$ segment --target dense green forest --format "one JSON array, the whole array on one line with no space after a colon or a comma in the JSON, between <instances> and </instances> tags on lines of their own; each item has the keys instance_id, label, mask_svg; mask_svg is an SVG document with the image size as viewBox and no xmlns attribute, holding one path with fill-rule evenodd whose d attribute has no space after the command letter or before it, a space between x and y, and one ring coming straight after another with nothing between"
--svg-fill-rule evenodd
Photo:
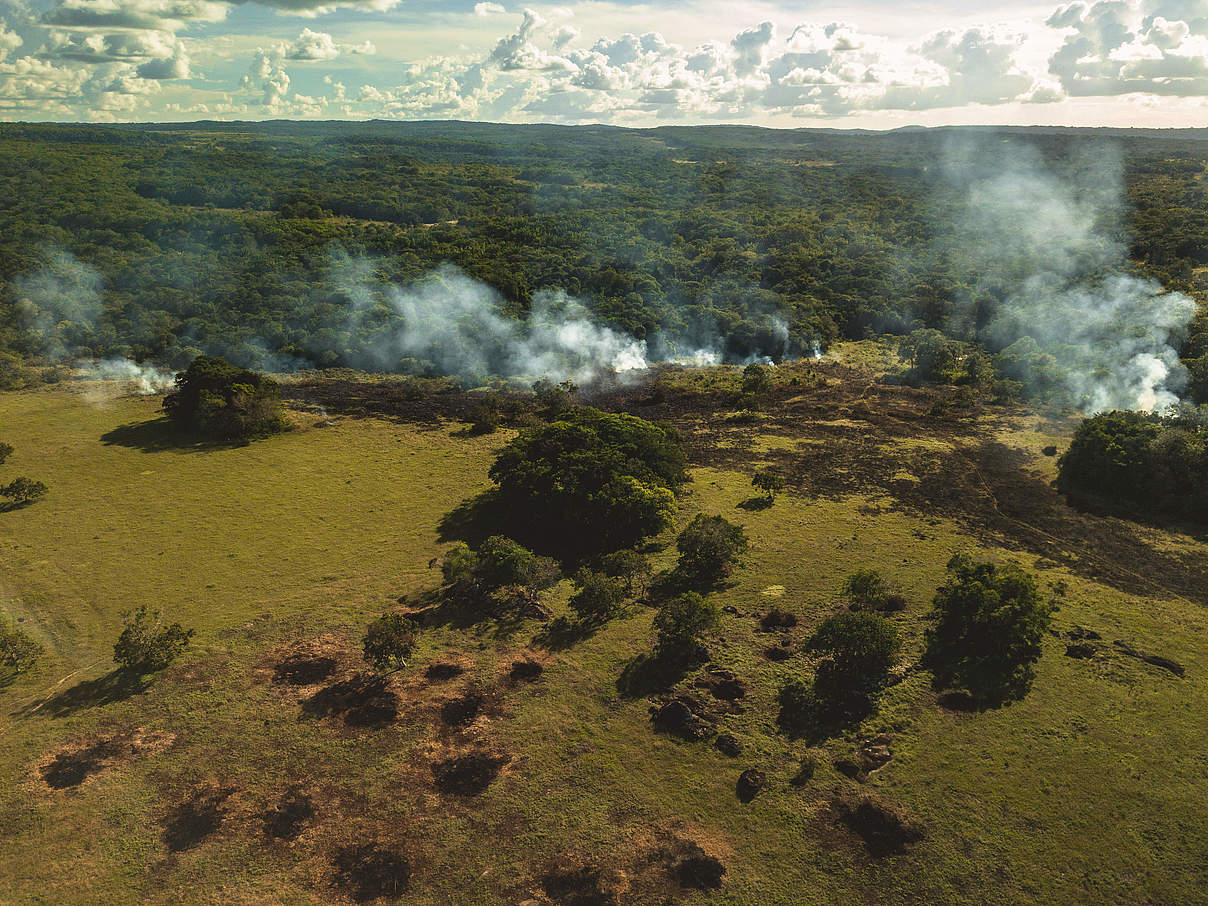
<instances>
[{"instance_id":1,"label":"dense green forest","mask_svg":"<svg viewBox=\"0 0 1208 906\"><path fill-rule=\"evenodd\" d=\"M1079 280L1107 269L1091 245L1119 246L1125 271L1196 299L1201 313L1173 334L1198 398L1208 396L1208 133L1099 130L910 130L876 133L717 127L633 129L445 123L285 123L121 126L0 126L0 383L19 383L20 362L48 362L65 347L76 357L124 356L181 368L202 351L250 367L397 365L368 355L401 316L380 298L381 287L420 280L446 261L500 292L504 316L523 319L541 290L562 290L583 302L594 321L637 338L676 337L689 346L711 343L729 360L795 354L840 338L932 328L1001 349L1018 338L983 335L990 311L1026 276L1038 249L998 259L994 243L968 243L968 171L1005 169L1016 152L1080 189L1072 197L1094 216L1092 239L1073 248ZM88 269L67 284L96 292L100 303L78 320L31 310L27 287L55 250L66 250ZM365 303L332 270L341 255L369 262L378 296ZM960 163L964 146L980 147L976 164ZM1118 192L1110 184L1114 168L1123 175Z\"/></svg>"}]
</instances>

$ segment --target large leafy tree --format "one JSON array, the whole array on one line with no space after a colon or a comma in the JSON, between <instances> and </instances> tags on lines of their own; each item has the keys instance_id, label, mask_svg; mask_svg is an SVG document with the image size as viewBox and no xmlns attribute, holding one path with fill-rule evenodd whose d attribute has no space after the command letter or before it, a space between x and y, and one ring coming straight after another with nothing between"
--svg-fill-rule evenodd
<instances>
[{"instance_id":1,"label":"large leafy tree","mask_svg":"<svg viewBox=\"0 0 1208 906\"><path fill-rule=\"evenodd\" d=\"M925 634L926 648L922 664L933 671L937 687L964 689L978 704L994 706L1024 697L1032 684L1035 664L1042 654L1041 641L1050 623L1052 607L1042 599L1035 578L1017 567L978 561L966 554L958 554L949 561L947 579L935 594L933 614L934 624Z\"/></svg>"},{"instance_id":2,"label":"large leafy tree","mask_svg":"<svg viewBox=\"0 0 1208 906\"><path fill-rule=\"evenodd\" d=\"M610 552L629 546L664 528L669 522L675 491L686 479L686 457L675 431L630 415L607 413L587 407L574 409L548 424L523 432L501 451L489 474L499 487L492 498L512 534L537 548L568 557Z\"/></svg>"},{"instance_id":3,"label":"large leafy tree","mask_svg":"<svg viewBox=\"0 0 1208 906\"><path fill-rule=\"evenodd\" d=\"M185 371L176 376L176 389L164 399L164 408L169 417L179 424L216 439L227 440L247 439L282 431L287 426L281 411L279 387L275 381L260 373L232 365L223 359L209 356L197 356Z\"/></svg>"}]
</instances>

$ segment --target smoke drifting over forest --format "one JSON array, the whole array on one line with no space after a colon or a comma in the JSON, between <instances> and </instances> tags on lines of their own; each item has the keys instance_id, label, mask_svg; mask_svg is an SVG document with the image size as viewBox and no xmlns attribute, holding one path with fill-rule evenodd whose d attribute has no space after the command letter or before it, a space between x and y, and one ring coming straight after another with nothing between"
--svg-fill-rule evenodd
<instances>
[{"instance_id":1,"label":"smoke drifting over forest","mask_svg":"<svg viewBox=\"0 0 1208 906\"><path fill-rule=\"evenodd\" d=\"M968 291L957 294L944 328L952 336L982 344L997 357L1000 370L1035 394L1091 412L1117 408L1155 410L1177 403L1187 378L1176 349L1197 309L1193 300L1137 273L1128 260L1122 162L1100 143L1055 165L1018 140L954 143L936 170L936 199L951 230L936 242L926 269L943 274L957 260ZM249 336L232 357L243 365L282 372L335 362L373 371L446 374L472 381L548 378L586 384L611 374L635 374L653 363L672 361L701 365L736 360L725 332L684 314L680 330L640 339L602 323L583 302L560 290L540 289L520 317L514 301L448 263L420 279L402 286L382 277L381 262L336 251L312 283L323 297L322 319L293 332L306 339L287 350L265 337ZM171 386L170 369L108 354L130 340L119 335L99 271L62 249L50 249L43 268L12 283L18 322L49 361L73 365L92 377L129 381L138 392L151 393ZM819 346L814 336L791 336L786 319L773 310L759 315L769 327L754 360L773 361ZM189 336L186 328L179 342L191 352L233 353Z\"/></svg>"},{"instance_id":2,"label":"smoke drifting over forest","mask_svg":"<svg viewBox=\"0 0 1208 906\"><path fill-rule=\"evenodd\" d=\"M945 177L963 193L965 201L954 232L963 252L981 272L980 299L994 300L958 314L950 330L982 341L993 351L1004 351L1004 368L1036 392L1058 391L1087 413L1113 409L1155 410L1177 403L1186 378L1176 347L1197 309L1193 300L1132 272L1123 235L1124 211L1123 166L1119 157L1099 147L1055 170L1032 149L1015 144L994 146L965 144L953 146L945 163Z\"/></svg>"}]
</instances>

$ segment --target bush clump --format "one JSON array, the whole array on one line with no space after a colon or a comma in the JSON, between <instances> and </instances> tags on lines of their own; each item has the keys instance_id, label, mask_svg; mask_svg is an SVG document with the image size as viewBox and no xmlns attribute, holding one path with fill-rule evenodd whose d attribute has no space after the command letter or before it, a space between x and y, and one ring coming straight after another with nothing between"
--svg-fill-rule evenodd
<instances>
[{"instance_id":1,"label":"bush clump","mask_svg":"<svg viewBox=\"0 0 1208 906\"><path fill-rule=\"evenodd\" d=\"M882 577L879 572L870 568L861 568L852 573L844 582L842 592L850 601L853 609L863 609L883 611L900 610L905 607L906 601L899 591Z\"/></svg>"},{"instance_id":2,"label":"bush clump","mask_svg":"<svg viewBox=\"0 0 1208 906\"><path fill-rule=\"evenodd\" d=\"M8 499L13 508L24 506L41 498L49 491L46 483L23 476L18 476L6 485L0 487L0 495Z\"/></svg>"},{"instance_id":3,"label":"bush clump","mask_svg":"<svg viewBox=\"0 0 1208 906\"><path fill-rule=\"evenodd\" d=\"M1035 578L1017 567L980 562L963 553L955 555L948 564L948 578L935 595L932 616L935 625L925 633L926 648L922 663L933 671L937 688L964 689L977 704L995 706L1025 696L1034 677L1034 666L1042 652L1041 641L1050 624L1053 607L1041 599Z\"/></svg>"},{"instance_id":4,"label":"bush clump","mask_svg":"<svg viewBox=\"0 0 1208 906\"><path fill-rule=\"evenodd\" d=\"M620 579L609 576L602 572L586 569L579 571L575 578L577 590L567 604L583 623L603 623L615 615L620 609L626 595L626 587Z\"/></svg>"},{"instance_id":5,"label":"bush clump","mask_svg":"<svg viewBox=\"0 0 1208 906\"><path fill-rule=\"evenodd\" d=\"M654 626L657 632L657 650L661 655L684 656L699 652L703 634L717 627L720 622L720 611L716 604L695 592L687 592L669 600L661 606L654 618Z\"/></svg>"},{"instance_id":6,"label":"bush clump","mask_svg":"<svg viewBox=\"0 0 1208 906\"><path fill-rule=\"evenodd\" d=\"M742 527L732 523L721 516L709 516L699 513L677 538L676 543L679 554L676 572L684 579L698 586L707 588L729 575L733 570L738 558L748 547L748 540Z\"/></svg>"},{"instance_id":7,"label":"bush clump","mask_svg":"<svg viewBox=\"0 0 1208 906\"><path fill-rule=\"evenodd\" d=\"M383 673L407 667L406 660L410 655L419 637L419 625L412 619L396 612L379 616L370 623L363 640L363 656L368 665L377 672Z\"/></svg>"},{"instance_id":8,"label":"bush clump","mask_svg":"<svg viewBox=\"0 0 1208 906\"><path fill-rule=\"evenodd\" d=\"M198 355L185 371L176 375L176 389L165 398L163 405L168 417L179 425L215 440L246 440L279 432L289 427L283 415L278 384L263 374L232 365L221 358Z\"/></svg>"},{"instance_id":9,"label":"bush clump","mask_svg":"<svg viewBox=\"0 0 1208 906\"><path fill-rule=\"evenodd\" d=\"M0 671L17 674L31 670L43 652L42 646L27 633L9 620L0 620Z\"/></svg>"},{"instance_id":10,"label":"bush clump","mask_svg":"<svg viewBox=\"0 0 1208 906\"><path fill-rule=\"evenodd\" d=\"M151 612L145 604L135 610L123 614L123 629L114 645L114 661L125 669L141 673L148 673L165 669L183 652L194 634L194 629L185 630L178 622L161 626L161 614L157 611Z\"/></svg>"}]
</instances>

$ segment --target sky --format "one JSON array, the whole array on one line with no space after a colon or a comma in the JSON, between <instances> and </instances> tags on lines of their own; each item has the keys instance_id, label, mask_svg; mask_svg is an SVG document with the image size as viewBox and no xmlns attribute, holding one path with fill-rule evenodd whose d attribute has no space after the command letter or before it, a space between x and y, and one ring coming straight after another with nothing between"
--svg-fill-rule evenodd
<instances>
[{"instance_id":1,"label":"sky","mask_svg":"<svg viewBox=\"0 0 1208 906\"><path fill-rule=\"evenodd\" d=\"M1116 0L1094 3L972 2L763 2L759 0L671 0L516 4L494 0L0 0L0 120L96 122L293 119L451 119L505 122L605 123L619 125L742 123L777 127L894 128L909 125L986 124L1166 127L1208 127L1208 0Z\"/></svg>"}]
</instances>

